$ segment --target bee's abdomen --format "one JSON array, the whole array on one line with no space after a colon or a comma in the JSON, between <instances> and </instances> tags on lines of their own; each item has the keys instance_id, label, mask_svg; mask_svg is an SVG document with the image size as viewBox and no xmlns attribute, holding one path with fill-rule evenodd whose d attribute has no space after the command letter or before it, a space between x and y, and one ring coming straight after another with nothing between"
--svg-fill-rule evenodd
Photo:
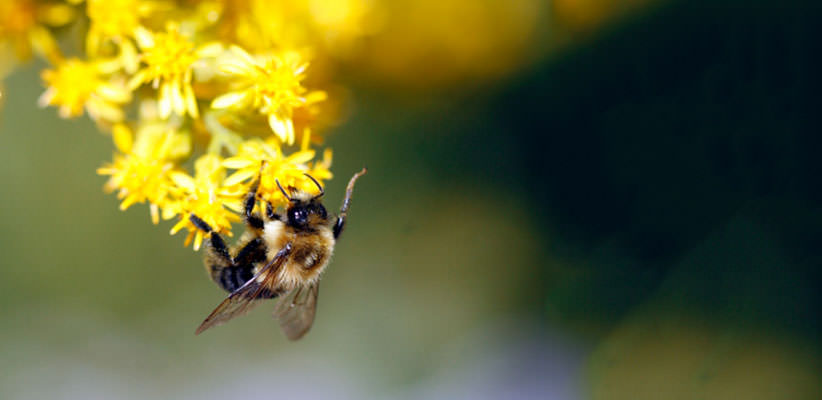
<instances>
[{"instance_id":1,"label":"bee's abdomen","mask_svg":"<svg viewBox=\"0 0 822 400\"><path fill-rule=\"evenodd\" d=\"M327 259L327 254L325 250L321 248L315 248L310 247L302 249L293 256L293 261L305 270L310 270L318 266L326 263Z\"/></svg>"},{"instance_id":2,"label":"bee's abdomen","mask_svg":"<svg viewBox=\"0 0 822 400\"><path fill-rule=\"evenodd\" d=\"M252 264L247 264L243 265L225 267L217 265L212 267L215 271L214 278L215 282L222 288L228 292L231 293L238 289L254 276L253 271L254 268Z\"/></svg>"},{"instance_id":3,"label":"bee's abdomen","mask_svg":"<svg viewBox=\"0 0 822 400\"><path fill-rule=\"evenodd\" d=\"M254 264L244 264L236 266L228 266L214 265L212 266L214 281L223 289L230 293L234 292L254 277ZM261 299L268 299L278 297L281 292L271 290L267 288L261 288L256 298Z\"/></svg>"}]
</instances>

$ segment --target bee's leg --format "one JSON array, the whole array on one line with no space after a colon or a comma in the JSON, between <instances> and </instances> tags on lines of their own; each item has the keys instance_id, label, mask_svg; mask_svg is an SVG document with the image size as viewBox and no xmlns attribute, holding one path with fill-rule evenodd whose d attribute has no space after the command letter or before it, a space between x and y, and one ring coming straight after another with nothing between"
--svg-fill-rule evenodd
<instances>
[{"instance_id":1,"label":"bee's leg","mask_svg":"<svg viewBox=\"0 0 822 400\"><path fill-rule=\"evenodd\" d=\"M357 179L366 173L368 169L363 168L360 172L356 173L350 180L347 186L346 192L340 212L334 224L333 229L334 238L337 239L342 232L345 225L345 221L352 197L354 185Z\"/></svg>"},{"instance_id":2,"label":"bee's leg","mask_svg":"<svg viewBox=\"0 0 822 400\"><path fill-rule=\"evenodd\" d=\"M198 228L202 230L208 234L209 242L208 251L213 253L217 258L227 264L233 264L233 261L228 251L228 249L223 239L218 233L214 232L210 225L192 213L189 217L190 221Z\"/></svg>"},{"instance_id":3,"label":"bee's leg","mask_svg":"<svg viewBox=\"0 0 822 400\"><path fill-rule=\"evenodd\" d=\"M259 184L259 178L252 185L252 186L244 201L244 211L245 221L248 226L254 229L258 230L263 228L264 222L259 216L254 214L253 211L256 201L256 197L257 191Z\"/></svg>"},{"instance_id":4,"label":"bee's leg","mask_svg":"<svg viewBox=\"0 0 822 400\"><path fill-rule=\"evenodd\" d=\"M265 258L265 248L262 239L258 237L250 241L238 251L236 256L234 257L233 262L236 265L250 265L256 262L263 261Z\"/></svg>"},{"instance_id":5,"label":"bee's leg","mask_svg":"<svg viewBox=\"0 0 822 400\"><path fill-rule=\"evenodd\" d=\"M335 239L339 238L343 230L345 223L345 215L342 214L338 216L337 217L336 221L333 227L333 234Z\"/></svg>"},{"instance_id":6,"label":"bee's leg","mask_svg":"<svg viewBox=\"0 0 822 400\"><path fill-rule=\"evenodd\" d=\"M263 244L259 238L250 241L237 252L237 256L232 258L221 236L215 232L205 221L192 214L189 219L195 226L209 234L207 246L206 267L212 280L223 289L230 293L238 289L253 277L254 263L263 260L265 256Z\"/></svg>"}]
</instances>

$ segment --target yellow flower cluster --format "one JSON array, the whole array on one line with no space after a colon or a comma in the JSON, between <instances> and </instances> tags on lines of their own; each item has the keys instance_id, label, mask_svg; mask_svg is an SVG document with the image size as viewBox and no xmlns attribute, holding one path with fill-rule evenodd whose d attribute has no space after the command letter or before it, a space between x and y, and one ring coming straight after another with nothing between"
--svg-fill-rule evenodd
<instances>
[{"instance_id":1,"label":"yellow flower cluster","mask_svg":"<svg viewBox=\"0 0 822 400\"><path fill-rule=\"evenodd\" d=\"M306 83L311 55L316 54L309 40L323 35L305 33L322 25L316 22L306 29L304 18L289 19L298 8L305 16L309 1L152 0L79 0L69 1L3 0L0 4L0 49L13 48L17 60L24 60L33 50L53 65L41 73L46 90L40 98L40 105L56 107L60 116L68 119L86 114L105 132L110 132L116 149L113 160L97 170L108 178L104 188L117 194L122 210L139 203L148 203L152 223L176 218L171 234L187 229L186 246L193 241L195 250L201 246L204 233L189 221L193 213L221 233L231 235L232 224L241 220L243 198L255 182L259 183L257 211L267 202L278 208L287 204L276 183L311 193L318 189L306 174L321 182L330 178L331 149L325 149L319 157L313 147L322 139L312 132L312 124L317 121L326 93ZM85 33L83 55L64 58L48 27L72 24Z\"/></svg>"}]
</instances>

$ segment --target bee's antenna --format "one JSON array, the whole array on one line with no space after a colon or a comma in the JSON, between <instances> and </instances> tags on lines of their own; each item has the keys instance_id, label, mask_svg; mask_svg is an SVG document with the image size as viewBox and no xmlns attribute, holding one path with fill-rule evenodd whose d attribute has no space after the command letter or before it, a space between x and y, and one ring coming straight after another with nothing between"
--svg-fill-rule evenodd
<instances>
[{"instance_id":1,"label":"bee's antenna","mask_svg":"<svg viewBox=\"0 0 822 400\"><path fill-rule=\"evenodd\" d=\"M313 181L320 191L320 192L318 195L314 196L315 199L320 197L324 195L324 190L317 180L310 175L306 173L303 174Z\"/></svg>"},{"instance_id":2,"label":"bee's antenna","mask_svg":"<svg viewBox=\"0 0 822 400\"><path fill-rule=\"evenodd\" d=\"M282 193L289 201L293 201L291 197L289 196L288 195L281 185L279 181L276 178L275 181L278 187Z\"/></svg>"}]
</instances>

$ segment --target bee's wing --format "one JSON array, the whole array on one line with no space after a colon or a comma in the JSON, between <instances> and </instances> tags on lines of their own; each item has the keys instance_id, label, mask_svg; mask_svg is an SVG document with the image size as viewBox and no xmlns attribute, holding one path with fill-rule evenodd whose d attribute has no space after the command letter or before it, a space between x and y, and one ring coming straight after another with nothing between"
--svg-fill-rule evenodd
<instances>
[{"instance_id":1,"label":"bee's wing","mask_svg":"<svg viewBox=\"0 0 822 400\"><path fill-rule=\"evenodd\" d=\"M277 272L287 258L291 248L290 244L276 255L277 256L258 273L241 287L232 293L219 305L210 314L195 331L195 334L199 334L210 328L221 324L237 316L243 315L249 311L263 300L271 297L261 295L268 291L269 293L275 291L278 285L277 280Z\"/></svg>"},{"instance_id":2,"label":"bee's wing","mask_svg":"<svg viewBox=\"0 0 822 400\"><path fill-rule=\"evenodd\" d=\"M319 281L306 285L300 285L278 300L273 313L274 317L277 318L282 329L286 336L291 340L295 340L299 339L311 328L315 316L319 286Z\"/></svg>"}]
</instances>

